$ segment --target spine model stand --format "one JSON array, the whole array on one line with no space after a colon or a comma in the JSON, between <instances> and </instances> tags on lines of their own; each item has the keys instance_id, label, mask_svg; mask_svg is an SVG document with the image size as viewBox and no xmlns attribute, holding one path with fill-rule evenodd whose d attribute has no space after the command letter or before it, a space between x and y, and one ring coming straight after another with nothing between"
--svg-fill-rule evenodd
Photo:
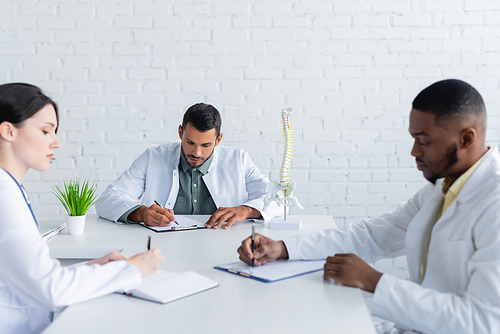
<instances>
[{"instance_id":1,"label":"spine model stand","mask_svg":"<svg viewBox=\"0 0 500 334\"><path fill-rule=\"evenodd\" d=\"M287 222L286 213L287 207L295 206L301 209L304 209L296 197L294 195L296 185L294 180L293 182L290 177L291 173L291 162L293 151L293 137L289 117L293 110L290 106L281 110L281 120L283 135L284 146L281 167L279 174L279 182L273 181L267 185L266 190L268 196L264 198L264 210L267 210L271 202L276 202L279 206L283 205L284 209L283 217L282 221Z\"/></svg>"}]
</instances>

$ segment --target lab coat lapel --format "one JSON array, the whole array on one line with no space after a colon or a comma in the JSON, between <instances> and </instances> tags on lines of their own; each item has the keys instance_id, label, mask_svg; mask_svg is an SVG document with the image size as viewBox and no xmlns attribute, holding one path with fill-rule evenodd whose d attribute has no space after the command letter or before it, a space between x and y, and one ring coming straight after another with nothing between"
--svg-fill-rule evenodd
<instances>
[{"instance_id":1,"label":"lab coat lapel","mask_svg":"<svg viewBox=\"0 0 500 334\"><path fill-rule=\"evenodd\" d=\"M219 158L219 154L218 145L214 149L212 162L206 174L202 178L205 183L210 194L217 208L219 208L220 204L219 197L220 192L219 187L219 182L217 182L217 175L216 170Z\"/></svg>"},{"instance_id":2,"label":"lab coat lapel","mask_svg":"<svg viewBox=\"0 0 500 334\"><path fill-rule=\"evenodd\" d=\"M431 231L434 220L443 200L440 184L438 182L429 200L426 201L421 209L413 219L408 228L405 243L406 243L408 267L410 279L417 282L421 283L421 276L420 269L423 257L428 245Z\"/></svg>"}]
</instances>

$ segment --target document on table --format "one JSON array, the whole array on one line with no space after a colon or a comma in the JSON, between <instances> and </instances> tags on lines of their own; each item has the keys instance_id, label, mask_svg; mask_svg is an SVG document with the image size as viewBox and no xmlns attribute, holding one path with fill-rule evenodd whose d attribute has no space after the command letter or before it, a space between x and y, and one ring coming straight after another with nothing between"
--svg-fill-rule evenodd
<instances>
[{"instance_id":1,"label":"document on table","mask_svg":"<svg viewBox=\"0 0 500 334\"><path fill-rule=\"evenodd\" d=\"M207 290L218 286L218 283L198 273L190 271L180 273L157 270L154 274L144 278L139 286L134 288L118 292L133 296L134 297L151 301L164 304Z\"/></svg>"},{"instance_id":2,"label":"document on table","mask_svg":"<svg viewBox=\"0 0 500 334\"><path fill-rule=\"evenodd\" d=\"M154 226L150 226L143 224L145 223L140 223L140 225L156 232L168 232L186 230L203 229L207 228L203 225L206 223L202 223L188 217L180 215L175 215L178 225L173 222L168 226L164 227Z\"/></svg>"},{"instance_id":3,"label":"document on table","mask_svg":"<svg viewBox=\"0 0 500 334\"><path fill-rule=\"evenodd\" d=\"M253 268L245 263L240 261L224 265L214 267L214 268L234 274L268 283L286 279L318 271L323 269L326 260L307 261L293 260L280 260L278 261L269 263L265 265Z\"/></svg>"}]
</instances>

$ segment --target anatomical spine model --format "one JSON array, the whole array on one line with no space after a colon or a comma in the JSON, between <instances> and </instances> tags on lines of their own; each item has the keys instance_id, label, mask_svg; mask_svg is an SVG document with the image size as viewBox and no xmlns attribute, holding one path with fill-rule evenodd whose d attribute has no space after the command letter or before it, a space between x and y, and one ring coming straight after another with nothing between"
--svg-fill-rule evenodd
<instances>
[{"instance_id":1,"label":"anatomical spine model","mask_svg":"<svg viewBox=\"0 0 500 334\"><path fill-rule=\"evenodd\" d=\"M293 138L289 118L290 114L293 112L293 108L288 107L281 110L281 118L284 146L281 168L279 174L279 182L275 181L272 181L267 185L266 190L268 196L264 198L264 212L268 208L271 202L276 202L279 206L284 205L284 211L283 220L286 221L286 207L295 206L301 209L304 209L296 197L294 195L295 188L296 186L295 181L291 181L290 177L291 171L291 162L293 150Z\"/></svg>"}]
</instances>

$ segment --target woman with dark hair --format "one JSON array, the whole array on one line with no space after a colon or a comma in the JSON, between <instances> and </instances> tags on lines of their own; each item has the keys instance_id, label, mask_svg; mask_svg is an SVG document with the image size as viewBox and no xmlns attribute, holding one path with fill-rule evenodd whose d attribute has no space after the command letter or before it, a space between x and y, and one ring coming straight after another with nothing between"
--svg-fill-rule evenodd
<instances>
[{"instance_id":1,"label":"woman with dark hair","mask_svg":"<svg viewBox=\"0 0 500 334\"><path fill-rule=\"evenodd\" d=\"M0 85L0 333L40 333L49 323L48 311L59 311L69 305L105 295L140 283L142 277L152 274L158 267L159 262L163 259L159 249L154 249L127 259L115 252L82 265L62 267L59 261L50 257L48 246L42 242L35 217L31 208L26 191L22 185L23 179L28 169L32 168L38 171L47 171L55 151L60 145L56 135L58 127L58 106L36 86L18 83Z\"/></svg>"}]
</instances>

